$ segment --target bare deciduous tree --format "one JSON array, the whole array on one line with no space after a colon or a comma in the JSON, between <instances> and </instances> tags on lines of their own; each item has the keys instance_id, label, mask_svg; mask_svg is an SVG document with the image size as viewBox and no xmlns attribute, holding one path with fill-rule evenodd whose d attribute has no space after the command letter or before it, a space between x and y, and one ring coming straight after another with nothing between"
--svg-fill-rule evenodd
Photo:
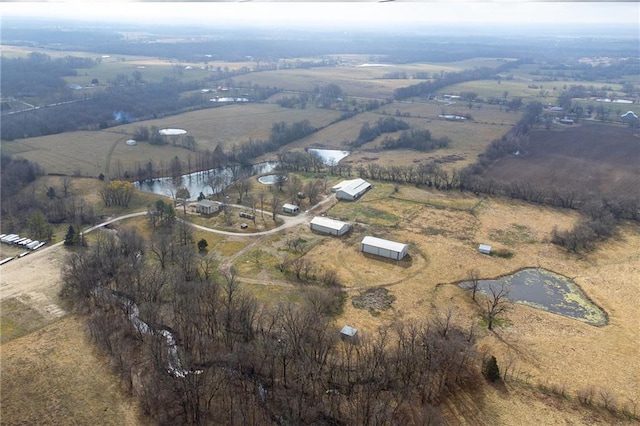
<instances>
[{"instance_id":1,"label":"bare deciduous tree","mask_svg":"<svg viewBox=\"0 0 640 426\"><path fill-rule=\"evenodd\" d=\"M503 282L498 289L494 286L489 286L489 292L491 293L486 302L486 311L489 331L493 329L493 324L496 317L507 310L508 306L508 302L507 298L509 293L509 286Z\"/></svg>"}]
</instances>

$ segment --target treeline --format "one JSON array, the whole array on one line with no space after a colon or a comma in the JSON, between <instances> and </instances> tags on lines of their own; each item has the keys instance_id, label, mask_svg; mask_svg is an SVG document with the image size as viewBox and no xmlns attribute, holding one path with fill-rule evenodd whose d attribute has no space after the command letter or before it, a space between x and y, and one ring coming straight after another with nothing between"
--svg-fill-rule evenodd
<instances>
[{"instance_id":1,"label":"treeline","mask_svg":"<svg viewBox=\"0 0 640 426\"><path fill-rule=\"evenodd\" d=\"M44 53L32 52L25 58L2 58L2 68L1 89L3 97L34 98L59 101L72 99L72 92L62 77L77 76L77 68L91 68L96 64L92 59L69 56L54 59Z\"/></svg>"},{"instance_id":2,"label":"treeline","mask_svg":"<svg viewBox=\"0 0 640 426\"><path fill-rule=\"evenodd\" d=\"M251 140L238 146L234 146L231 151L225 154L226 158L230 161L240 164L250 164L253 159L263 154L276 151L283 146L307 136L319 130L312 126L309 120L304 120L291 124L284 122L273 123L271 133L268 140Z\"/></svg>"},{"instance_id":3,"label":"treeline","mask_svg":"<svg viewBox=\"0 0 640 426\"><path fill-rule=\"evenodd\" d=\"M23 159L16 159L3 155L1 167L1 183L0 202L3 232L28 232L31 238L50 238L53 232L52 225L62 223L94 224L96 217L96 213L92 205L72 191L70 178L63 178L58 186L49 186L44 194L40 193L35 189L30 191L24 190L27 185L34 182L44 171L36 164Z\"/></svg>"},{"instance_id":4,"label":"treeline","mask_svg":"<svg viewBox=\"0 0 640 426\"><path fill-rule=\"evenodd\" d=\"M416 96L420 97L432 95L439 90L448 86L469 81L480 80L493 79L500 73L529 62L527 58L514 61L510 61L495 68L484 67L456 72L448 72L439 74L433 73L433 81L426 81L413 85L407 87L399 88L394 91L394 99L399 101Z\"/></svg>"},{"instance_id":5,"label":"treeline","mask_svg":"<svg viewBox=\"0 0 640 426\"><path fill-rule=\"evenodd\" d=\"M385 137L381 144L383 149L389 150L398 149L413 149L417 151L424 152L448 147L451 140L450 138L446 136L439 138L433 138L430 131L425 129L412 129L408 131L404 131L395 139L389 136Z\"/></svg>"},{"instance_id":6,"label":"treeline","mask_svg":"<svg viewBox=\"0 0 640 426\"><path fill-rule=\"evenodd\" d=\"M418 97L432 95L437 91L445 87L456 84L468 81L488 79L493 78L497 73L496 69L483 67L476 69L445 73L442 75L434 75L434 80L430 81L425 81L407 87L399 88L394 91L394 100L403 100L411 97L418 96Z\"/></svg>"},{"instance_id":7,"label":"treeline","mask_svg":"<svg viewBox=\"0 0 640 426\"><path fill-rule=\"evenodd\" d=\"M409 129L409 124L402 120L397 119L393 117L387 117L378 119L375 125L371 126L369 122L365 122L360 129L358 137L355 141L351 142L351 145L355 147L359 147L366 143L374 140L379 136L386 133L391 133Z\"/></svg>"},{"instance_id":8,"label":"treeline","mask_svg":"<svg viewBox=\"0 0 640 426\"><path fill-rule=\"evenodd\" d=\"M138 398L145 413L160 424L362 424L441 423L438 404L461 388L473 387L481 378L472 332L454 327L448 315L429 322L399 322L354 340L342 341L332 319L337 305L344 300L338 287L307 285L304 300L299 303L263 304L240 288L235 270L217 271L212 257L197 253L187 225L175 222L173 227L156 227L148 242L132 229L118 229L117 235L104 233L87 249L71 254L64 266L62 296L80 312L86 313L89 332L93 341L111 357L113 367L128 390ZM171 342L160 329L170 331Z\"/></svg>"},{"instance_id":9,"label":"treeline","mask_svg":"<svg viewBox=\"0 0 640 426\"><path fill-rule=\"evenodd\" d=\"M83 99L70 103L31 110L15 114L3 116L0 134L2 140L9 140L53 134L82 129L92 129L105 128L126 122L149 119L192 109L211 106L210 102L198 93L190 96L180 96L183 92L200 88L197 82L166 81L162 83L143 84L127 86L116 86L110 87L89 99Z\"/></svg>"}]
</instances>

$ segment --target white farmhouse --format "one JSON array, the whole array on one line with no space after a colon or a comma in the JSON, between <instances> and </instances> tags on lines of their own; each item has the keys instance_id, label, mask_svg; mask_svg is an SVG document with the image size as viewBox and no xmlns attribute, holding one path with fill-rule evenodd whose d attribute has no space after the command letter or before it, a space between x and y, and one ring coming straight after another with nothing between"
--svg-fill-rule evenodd
<instances>
[{"instance_id":1,"label":"white farmhouse","mask_svg":"<svg viewBox=\"0 0 640 426\"><path fill-rule=\"evenodd\" d=\"M316 216L310 223L311 230L331 235L341 236L348 232L351 226L349 223L344 222L320 216Z\"/></svg>"},{"instance_id":2,"label":"white farmhouse","mask_svg":"<svg viewBox=\"0 0 640 426\"><path fill-rule=\"evenodd\" d=\"M406 256L408 252L408 245L406 244L396 242L370 236L365 236L361 242L361 251L365 253L377 255L395 260L399 260Z\"/></svg>"}]
</instances>

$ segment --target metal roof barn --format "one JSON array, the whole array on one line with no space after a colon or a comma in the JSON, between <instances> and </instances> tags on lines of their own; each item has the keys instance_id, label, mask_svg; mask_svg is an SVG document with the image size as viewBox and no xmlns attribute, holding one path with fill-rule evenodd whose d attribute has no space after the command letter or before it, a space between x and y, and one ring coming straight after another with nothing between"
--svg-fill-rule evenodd
<instances>
[{"instance_id":1,"label":"metal roof barn","mask_svg":"<svg viewBox=\"0 0 640 426\"><path fill-rule=\"evenodd\" d=\"M327 234L339 236L344 234L349 231L351 225L348 223L320 216L316 216L310 223L311 230Z\"/></svg>"},{"instance_id":2,"label":"metal roof barn","mask_svg":"<svg viewBox=\"0 0 640 426\"><path fill-rule=\"evenodd\" d=\"M360 178L355 179L343 181L336 185L332 187L332 192L336 192L336 198L344 200L348 200L352 201L357 199L364 194L367 190L371 188L371 184Z\"/></svg>"},{"instance_id":3,"label":"metal roof barn","mask_svg":"<svg viewBox=\"0 0 640 426\"><path fill-rule=\"evenodd\" d=\"M406 244L396 242L370 236L365 236L361 243L361 251L365 253L372 254L396 260L399 260L406 256L408 252L408 245Z\"/></svg>"}]
</instances>

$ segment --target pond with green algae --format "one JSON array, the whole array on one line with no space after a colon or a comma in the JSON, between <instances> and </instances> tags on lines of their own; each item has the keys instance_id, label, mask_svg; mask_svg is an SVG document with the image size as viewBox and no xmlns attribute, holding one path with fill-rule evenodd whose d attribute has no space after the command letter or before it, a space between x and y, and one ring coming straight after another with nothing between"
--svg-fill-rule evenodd
<instances>
[{"instance_id":1,"label":"pond with green algae","mask_svg":"<svg viewBox=\"0 0 640 426\"><path fill-rule=\"evenodd\" d=\"M542 268L526 268L512 274L491 280L478 280L478 290L481 294L491 295L490 289L499 290L504 283L508 290L507 298L512 301L581 321L596 326L602 326L608 324L608 316L603 310L592 302L580 288L569 278ZM459 286L469 290L472 286L472 281L462 281Z\"/></svg>"}]
</instances>

